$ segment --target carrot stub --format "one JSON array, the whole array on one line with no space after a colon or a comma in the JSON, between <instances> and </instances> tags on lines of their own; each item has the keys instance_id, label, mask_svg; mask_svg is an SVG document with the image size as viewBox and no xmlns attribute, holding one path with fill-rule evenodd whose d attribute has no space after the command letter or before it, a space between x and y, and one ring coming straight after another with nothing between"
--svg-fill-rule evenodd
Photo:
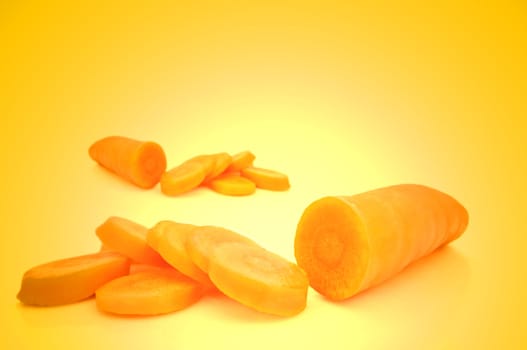
<instances>
[{"instance_id":1,"label":"carrot stub","mask_svg":"<svg viewBox=\"0 0 527 350\"><path fill-rule=\"evenodd\" d=\"M466 229L468 222L468 214L465 208L451 196L426 186L411 184L402 184L374 190L352 196L330 197L321 198L308 206L301 217L297 227L295 239L295 256L299 266L307 272L311 286L320 293L332 300L340 300L345 299L382 282L398 273L409 264L459 237Z\"/></svg>"},{"instance_id":2,"label":"carrot stub","mask_svg":"<svg viewBox=\"0 0 527 350\"><path fill-rule=\"evenodd\" d=\"M210 259L209 270L209 276L218 289L231 298L251 308L261 312L281 316L293 316L305 309L307 297L308 281L305 272L296 265L279 256L253 244L239 243L226 243L216 249Z\"/></svg>"},{"instance_id":3,"label":"carrot stub","mask_svg":"<svg viewBox=\"0 0 527 350\"><path fill-rule=\"evenodd\" d=\"M21 287L17 297L20 301L28 305L45 306L53 306L77 302L91 297L100 286L113 279L128 274L130 262L128 258L118 253L112 252L100 252L92 254L58 260L34 267L29 270L23 275Z\"/></svg>"},{"instance_id":4,"label":"carrot stub","mask_svg":"<svg viewBox=\"0 0 527 350\"><path fill-rule=\"evenodd\" d=\"M121 136L110 136L99 140L92 144L89 149L89 154L91 158L103 167L135 185L147 189L154 187L160 180L161 176L166 168L166 157L162 148L159 144L149 141L141 141Z\"/></svg>"},{"instance_id":5,"label":"carrot stub","mask_svg":"<svg viewBox=\"0 0 527 350\"><path fill-rule=\"evenodd\" d=\"M241 170L241 175L245 177L255 183L256 187L269 190L278 191L284 191L290 188L290 184L287 175L276 171L262 168L252 167L248 167Z\"/></svg>"},{"instance_id":6,"label":"carrot stub","mask_svg":"<svg viewBox=\"0 0 527 350\"><path fill-rule=\"evenodd\" d=\"M203 287L198 283L188 278L172 268L150 267L113 280L96 290L96 304L99 309L106 312L123 315L153 315L164 314L181 310L191 305L200 299L203 294Z\"/></svg>"},{"instance_id":7,"label":"carrot stub","mask_svg":"<svg viewBox=\"0 0 527 350\"><path fill-rule=\"evenodd\" d=\"M241 176L237 174L230 173L226 173L215 178L210 181L209 186L211 189L218 193L233 196L242 196L249 195L254 193L256 189L255 183L246 178Z\"/></svg>"}]
</instances>

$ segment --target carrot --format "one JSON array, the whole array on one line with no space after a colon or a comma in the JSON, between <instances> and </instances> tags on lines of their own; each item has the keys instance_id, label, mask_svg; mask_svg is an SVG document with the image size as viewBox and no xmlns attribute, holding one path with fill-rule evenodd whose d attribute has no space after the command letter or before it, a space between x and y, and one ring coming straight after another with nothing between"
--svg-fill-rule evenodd
<instances>
[{"instance_id":1,"label":"carrot","mask_svg":"<svg viewBox=\"0 0 527 350\"><path fill-rule=\"evenodd\" d=\"M164 173L163 174L160 181L161 191L165 194L171 196L176 196L187 192L199 186L204 180L207 173L201 162L186 162Z\"/></svg>"},{"instance_id":2,"label":"carrot","mask_svg":"<svg viewBox=\"0 0 527 350\"><path fill-rule=\"evenodd\" d=\"M184 309L199 300L204 292L201 285L183 275L174 269L155 267L151 267L113 280L105 284L96 290L96 304L99 309L106 312L123 315L153 315L164 314Z\"/></svg>"},{"instance_id":3,"label":"carrot","mask_svg":"<svg viewBox=\"0 0 527 350\"><path fill-rule=\"evenodd\" d=\"M169 266L160 255L148 245L146 238L148 229L141 225L124 218L115 216L111 216L106 221L96 228L96 234L99 238L104 246L110 249L120 253L128 257L134 261L152 265L165 266Z\"/></svg>"},{"instance_id":4,"label":"carrot","mask_svg":"<svg viewBox=\"0 0 527 350\"><path fill-rule=\"evenodd\" d=\"M280 316L294 316L306 308L307 292L309 284L305 272L296 265L273 253L253 244L239 243L224 243L216 249L210 259L209 276L218 289L231 298L257 311Z\"/></svg>"},{"instance_id":5,"label":"carrot","mask_svg":"<svg viewBox=\"0 0 527 350\"><path fill-rule=\"evenodd\" d=\"M213 254L215 249L225 243L240 242L249 245L256 245L256 243L246 237L221 227L211 226L199 226L190 233L186 241L185 247L191 259L200 269L206 273L208 273L209 263L210 258Z\"/></svg>"},{"instance_id":6,"label":"carrot","mask_svg":"<svg viewBox=\"0 0 527 350\"><path fill-rule=\"evenodd\" d=\"M232 160L230 165L229 166L226 170L226 172L236 172L240 171L245 168L252 166L254 159L255 161L255 156L252 152L248 151L242 151L232 156Z\"/></svg>"},{"instance_id":7,"label":"carrot","mask_svg":"<svg viewBox=\"0 0 527 350\"><path fill-rule=\"evenodd\" d=\"M303 213L297 227L294 246L297 263L307 272L311 286L321 294L332 300L346 299L382 282L398 273L409 264L458 238L466 229L468 222L468 214L465 208L451 196L429 187L412 184L403 184L378 189L351 196L325 197L310 204Z\"/></svg>"},{"instance_id":8,"label":"carrot","mask_svg":"<svg viewBox=\"0 0 527 350\"><path fill-rule=\"evenodd\" d=\"M29 305L46 306L53 306L72 303L86 299L92 296L97 288L112 279L128 274L130 261L122 255L114 252L100 252L94 254L84 255L55 261L34 267L24 273L20 290L16 296L21 302Z\"/></svg>"},{"instance_id":9,"label":"carrot","mask_svg":"<svg viewBox=\"0 0 527 350\"><path fill-rule=\"evenodd\" d=\"M208 287L213 287L209 277L198 267L194 263L191 259L185 247L186 242L189 236L197 226L189 224L178 223L167 220L159 222L148 231L147 238L148 242L155 242L156 249L163 258L173 267L185 275L199 282Z\"/></svg>"},{"instance_id":10,"label":"carrot","mask_svg":"<svg viewBox=\"0 0 527 350\"><path fill-rule=\"evenodd\" d=\"M256 189L256 185L251 181L237 174L231 173L226 173L211 180L208 186L213 190L219 193L232 196L242 196L249 195L254 193Z\"/></svg>"},{"instance_id":11,"label":"carrot","mask_svg":"<svg viewBox=\"0 0 527 350\"><path fill-rule=\"evenodd\" d=\"M228 153L222 152L210 155L214 162L214 166L210 172L207 175L204 180L205 183L215 178L224 172L232 162L232 158Z\"/></svg>"},{"instance_id":12,"label":"carrot","mask_svg":"<svg viewBox=\"0 0 527 350\"><path fill-rule=\"evenodd\" d=\"M164 152L159 144L149 141L141 141L121 136L110 136L99 140L92 144L89 149L89 154L92 159L108 170L139 187L147 189L155 186L159 181L166 168L166 157Z\"/></svg>"},{"instance_id":13,"label":"carrot","mask_svg":"<svg viewBox=\"0 0 527 350\"><path fill-rule=\"evenodd\" d=\"M277 172L272 170L254 167L248 167L241 170L241 175L245 177L255 183L256 187L264 189L272 190L277 191L282 191L286 190L290 188L290 184L287 175Z\"/></svg>"}]
</instances>

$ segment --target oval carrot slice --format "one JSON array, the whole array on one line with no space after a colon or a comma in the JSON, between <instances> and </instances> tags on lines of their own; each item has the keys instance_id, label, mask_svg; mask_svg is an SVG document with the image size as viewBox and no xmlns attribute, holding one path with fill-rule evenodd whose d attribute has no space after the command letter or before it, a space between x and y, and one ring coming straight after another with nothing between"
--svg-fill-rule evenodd
<instances>
[{"instance_id":1,"label":"oval carrot slice","mask_svg":"<svg viewBox=\"0 0 527 350\"><path fill-rule=\"evenodd\" d=\"M290 184L287 175L280 173L276 171L262 168L252 167L248 167L241 170L241 175L245 177L255 183L256 187L269 190L280 191L284 191L290 188Z\"/></svg>"},{"instance_id":2,"label":"oval carrot slice","mask_svg":"<svg viewBox=\"0 0 527 350\"><path fill-rule=\"evenodd\" d=\"M220 152L222 153L218 153L210 155L214 162L214 166L212 170L208 173L203 182L206 183L220 175L225 171L232 162L232 158L229 153L224 152Z\"/></svg>"},{"instance_id":3,"label":"oval carrot slice","mask_svg":"<svg viewBox=\"0 0 527 350\"><path fill-rule=\"evenodd\" d=\"M218 289L231 298L251 308L261 312L281 316L292 316L301 312L306 307L308 284L307 276L303 270L296 265L277 255L255 245L248 245L244 243L226 243L215 249L209 263L209 276Z\"/></svg>"},{"instance_id":4,"label":"oval carrot slice","mask_svg":"<svg viewBox=\"0 0 527 350\"><path fill-rule=\"evenodd\" d=\"M110 249L120 253L128 257L134 261L149 264L163 266L169 266L160 255L148 245L146 238L148 230L147 228L139 224L124 218L115 216L111 216L106 221L96 228L96 234L104 246Z\"/></svg>"},{"instance_id":5,"label":"oval carrot slice","mask_svg":"<svg viewBox=\"0 0 527 350\"><path fill-rule=\"evenodd\" d=\"M192 232L197 226L189 224L178 223L166 220L158 223L149 230L147 237L153 237L148 241L156 241L157 250L162 257L173 267L185 275L201 283L205 286L212 288L213 286L207 274L205 273L193 262L188 253L185 246L188 238Z\"/></svg>"},{"instance_id":6,"label":"oval carrot slice","mask_svg":"<svg viewBox=\"0 0 527 350\"><path fill-rule=\"evenodd\" d=\"M468 222L468 214L465 208L451 196L429 187L412 184L404 184L381 188L352 196L324 197L310 204L305 210L298 224L295 239L295 256L299 266L307 272L311 286L320 293L332 300L346 299L356 294L382 282L398 273L409 264L457 238L464 232Z\"/></svg>"},{"instance_id":7,"label":"oval carrot slice","mask_svg":"<svg viewBox=\"0 0 527 350\"><path fill-rule=\"evenodd\" d=\"M211 189L219 193L232 196L242 196L249 195L254 193L256 189L256 185L251 181L237 174L227 173L214 178L210 181L209 186Z\"/></svg>"},{"instance_id":8,"label":"oval carrot slice","mask_svg":"<svg viewBox=\"0 0 527 350\"><path fill-rule=\"evenodd\" d=\"M252 152L248 151L242 151L232 156L231 164L229 166L226 170L226 172L236 172L240 171L245 168L252 166L254 159L255 161L255 156Z\"/></svg>"},{"instance_id":9,"label":"oval carrot slice","mask_svg":"<svg viewBox=\"0 0 527 350\"><path fill-rule=\"evenodd\" d=\"M99 309L106 312L123 315L153 315L164 314L181 310L191 305L200 299L203 294L203 287L198 283L183 275L174 269L158 268L152 267L151 269L138 272L115 279L105 284L96 290L96 304Z\"/></svg>"},{"instance_id":10,"label":"oval carrot slice","mask_svg":"<svg viewBox=\"0 0 527 350\"><path fill-rule=\"evenodd\" d=\"M171 196L180 195L198 187L204 180L207 172L201 162L186 162L164 173L163 174L160 181L161 191L165 194Z\"/></svg>"},{"instance_id":11,"label":"oval carrot slice","mask_svg":"<svg viewBox=\"0 0 527 350\"><path fill-rule=\"evenodd\" d=\"M249 245L256 245L256 243L248 238L239 234L221 227L211 226L199 226L189 234L189 236L186 241L185 247L191 259L200 269L206 273L208 272L209 262L210 257L218 247L225 243L240 242Z\"/></svg>"},{"instance_id":12,"label":"oval carrot slice","mask_svg":"<svg viewBox=\"0 0 527 350\"><path fill-rule=\"evenodd\" d=\"M141 141L121 136L110 136L99 140L92 144L89 149L89 154L92 159L105 168L113 173L135 185L146 189L154 187L160 180L161 176L166 168L166 157L162 148L159 144L149 141Z\"/></svg>"},{"instance_id":13,"label":"oval carrot slice","mask_svg":"<svg viewBox=\"0 0 527 350\"><path fill-rule=\"evenodd\" d=\"M36 266L24 273L20 290L16 296L22 303L39 306L53 306L71 303L83 300L92 296L98 288L107 282L121 276L128 274L130 262L128 258L118 253L112 252L101 252L93 254L85 255L63 259Z\"/></svg>"}]
</instances>

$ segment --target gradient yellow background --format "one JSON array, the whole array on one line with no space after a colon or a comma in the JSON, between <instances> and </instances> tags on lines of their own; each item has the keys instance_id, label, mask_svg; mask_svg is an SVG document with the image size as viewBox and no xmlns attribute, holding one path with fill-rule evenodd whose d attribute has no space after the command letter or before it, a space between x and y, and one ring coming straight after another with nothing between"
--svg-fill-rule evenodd
<instances>
[{"instance_id":1,"label":"gradient yellow background","mask_svg":"<svg viewBox=\"0 0 527 350\"><path fill-rule=\"evenodd\" d=\"M1 218L1 349L150 349L252 348L422 349L523 348L527 345L525 330L526 298L526 186L527 4L523 1L451 1L430 3L421 1L158 1L148 2L82 1L76 2L3 0L0 5ZM34 265L64 257L92 252L100 247L93 230L109 215L122 215L149 226L162 219L226 226L248 235L266 247L293 260L294 229L304 207L323 195L345 195L400 182L418 182L441 189L459 199L468 209L472 219L464 236L447 248L413 266L384 285L340 304L330 303L310 289L307 310L293 319L277 319L260 315L224 298L207 298L185 311L157 318L116 318L98 313L92 300L74 305L45 309L23 307L15 299L23 272ZM170 167L196 154L251 149L257 156L256 164L287 172L293 187L286 193L260 191L247 198L225 197L204 189L176 198L163 197L158 188L148 191L138 190L103 171L88 158L87 149L94 140L114 133L156 141L166 149Z\"/></svg>"}]
</instances>

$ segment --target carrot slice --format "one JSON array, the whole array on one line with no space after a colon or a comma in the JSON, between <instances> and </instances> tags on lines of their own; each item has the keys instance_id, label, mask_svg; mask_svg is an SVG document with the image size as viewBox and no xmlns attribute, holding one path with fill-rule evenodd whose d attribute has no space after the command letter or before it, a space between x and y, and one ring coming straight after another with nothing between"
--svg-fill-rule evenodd
<instances>
[{"instance_id":1,"label":"carrot slice","mask_svg":"<svg viewBox=\"0 0 527 350\"><path fill-rule=\"evenodd\" d=\"M211 180L208 186L213 190L219 193L232 196L242 196L249 195L254 193L256 189L256 185L251 181L246 178L241 176L237 174L230 173L226 173Z\"/></svg>"},{"instance_id":2,"label":"carrot slice","mask_svg":"<svg viewBox=\"0 0 527 350\"><path fill-rule=\"evenodd\" d=\"M256 245L255 242L246 237L221 227L211 226L199 226L191 232L187 238L185 246L188 253L191 259L200 269L206 273L208 272L210 255L211 257L215 249L225 243L240 242L249 245Z\"/></svg>"},{"instance_id":3,"label":"carrot slice","mask_svg":"<svg viewBox=\"0 0 527 350\"><path fill-rule=\"evenodd\" d=\"M120 253L128 257L134 261L149 264L163 266L169 266L159 254L148 245L146 238L148 230L147 228L139 224L124 218L115 216L111 216L106 221L96 228L96 233L103 245L110 249Z\"/></svg>"},{"instance_id":4,"label":"carrot slice","mask_svg":"<svg viewBox=\"0 0 527 350\"><path fill-rule=\"evenodd\" d=\"M129 270L130 260L123 255L113 252L101 252L93 254L85 255L63 259L36 266L24 273L20 290L16 296L21 302L29 305L46 306L53 306L71 303L83 300L92 296L97 288L111 280L127 274Z\"/></svg>"},{"instance_id":5,"label":"carrot slice","mask_svg":"<svg viewBox=\"0 0 527 350\"><path fill-rule=\"evenodd\" d=\"M206 170L202 163L194 161L192 162L186 162L164 173L163 174L160 181L161 191L165 194L171 196L180 195L198 187L204 180L206 175Z\"/></svg>"},{"instance_id":6,"label":"carrot slice","mask_svg":"<svg viewBox=\"0 0 527 350\"><path fill-rule=\"evenodd\" d=\"M245 177L255 183L257 188L259 188L277 191L284 191L290 188L290 184L287 175L272 170L254 167L248 167L241 170L241 175Z\"/></svg>"},{"instance_id":7,"label":"carrot slice","mask_svg":"<svg viewBox=\"0 0 527 350\"><path fill-rule=\"evenodd\" d=\"M321 294L332 300L346 299L356 294L382 282L398 273L409 264L457 238L463 233L468 223L468 214L465 208L451 196L429 187L412 184L404 184L381 188L352 196L324 197L310 204L305 210L298 224L295 239L295 256L299 266L307 272L311 286Z\"/></svg>"},{"instance_id":8,"label":"carrot slice","mask_svg":"<svg viewBox=\"0 0 527 350\"><path fill-rule=\"evenodd\" d=\"M292 316L298 314L306 307L308 284L307 276L303 270L296 265L277 255L255 245L248 245L244 243L226 243L217 248L210 259L209 276L218 289L231 298L257 311L280 316Z\"/></svg>"},{"instance_id":9,"label":"carrot slice","mask_svg":"<svg viewBox=\"0 0 527 350\"><path fill-rule=\"evenodd\" d=\"M205 182L206 183L215 178L224 172L232 162L232 158L228 153L223 152L210 155L214 161L214 166L212 170L208 173L203 182Z\"/></svg>"},{"instance_id":10,"label":"carrot slice","mask_svg":"<svg viewBox=\"0 0 527 350\"><path fill-rule=\"evenodd\" d=\"M255 161L255 156L252 152L248 151L242 151L232 156L231 164L229 166L226 170L226 172L236 172L240 171L245 168L252 166L254 159Z\"/></svg>"},{"instance_id":11,"label":"carrot slice","mask_svg":"<svg viewBox=\"0 0 527 350\"><path fill-rule=\"evenodd\" d=\"M166 157L162 148L159 144L149 141L141 141L121 136L110 136L99 140L92 144L89 149L89 154L92 159L108 170L135 185L146 189L154 187L159 181L166 168Z\"/></svg>"},{"instance_id":12,"label":"carrot slice","mask_svg":"<svg viewBox=\"0 0 527 350\"><path fill-rule=\"evenodd\" d=\"M201 270L191 259L185 247L186 242L191 233L197 226L189 224L178 223L168 220L159 222L149 230L147 237L148 242L155 241L156 248L160 255L173 267L185 275L199 282L208 287L213 287L208 275Z\"/></svg>"},{"instance_id":13,"label":"carrot slice","mask_svg":"<svg viewBox=\"0 0 527 350\"><path fill-rule=\"evenodd\" d=\"M164 314L181 310L191 305L200 299L203 294L203 287L198 283L190 279L173 269L151 267L150 269L141 271L112 280L96 290L96 304L99 309L106 312L123 315L153 315Z\"/></svg>"}]
</instances>

